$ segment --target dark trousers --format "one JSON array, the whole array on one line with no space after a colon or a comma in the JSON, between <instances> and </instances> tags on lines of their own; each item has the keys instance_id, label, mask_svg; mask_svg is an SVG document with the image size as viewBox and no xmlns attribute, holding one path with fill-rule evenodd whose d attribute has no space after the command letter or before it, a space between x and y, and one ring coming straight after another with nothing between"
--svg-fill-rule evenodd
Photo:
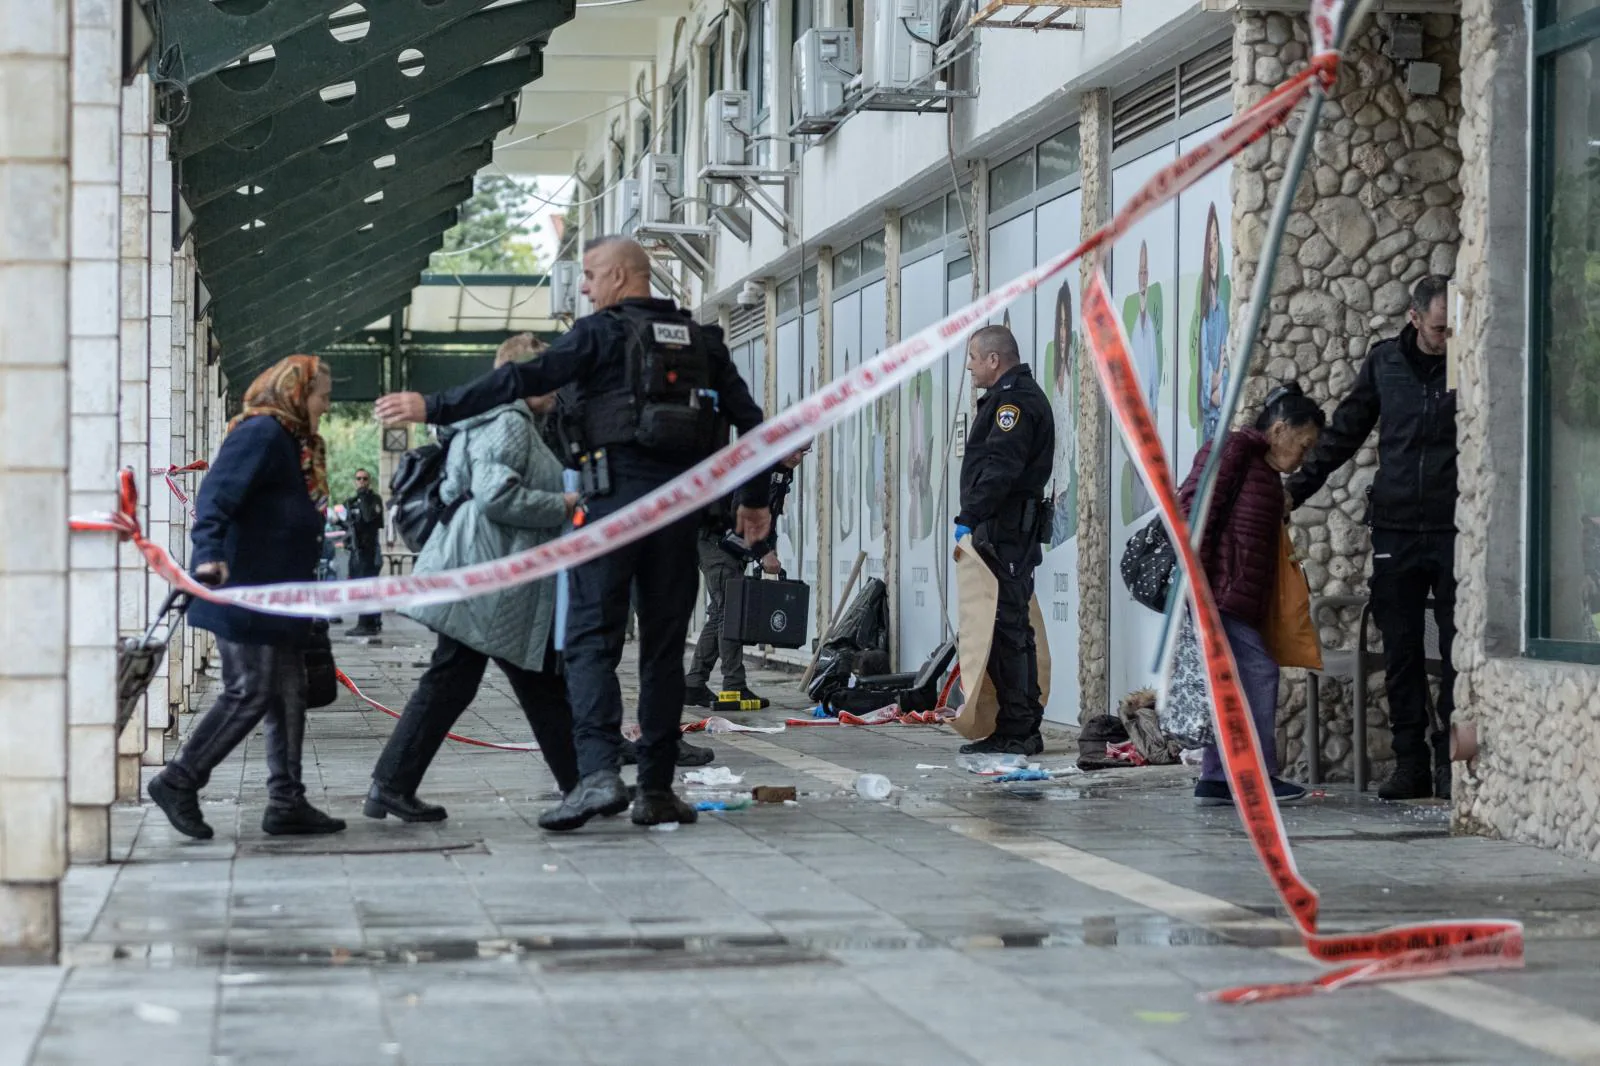
<instances>
[{"instance_id":1,"label":"dark trousers","mask_svg":"<svg viewBox=\"0 0 1600 1066\"><path fill-rule=\"evenodd\" d=\"M378 547L376 542L369 548L352 545L349 557L348 575L350 579L366 578L380 576L382 572L382 557ZM379 629L382 624L382 614L365 614L358 616L358 625L364 628Z\"/></svg>"},{"instance_id":2,"label":"dark trousers","mask_svg":"<svg viewBox=\"0 0 1600 1066\"><path fill-rule=\"evenodd\" d=\"M990 564L998 580L998 597L996 618L987 670L989 678L995 688L998 705L994 736L1024 738L1039 730L1043 715L1038 675L1036 642L1030 619L1030 605L1034 590L1034 567L1030 564L1018 564L1015 576L1008 573L1007 568Z\"/></svg>"},{"instance_id":3,"label":"dark trousers","mask_svg":"<svg viewBox=\"0 0 1600 1066\"><path fill-rule=\"evenodd\" d=\"M1450 657L1455 633L1453 614L1456 596L1454 533L1418 533L1376 529L1372 530L1373 570L1370 582L1372 615L1383 637L1386 665L1386 682L1394 751L1398 763L1425 767L1429 766L1428 715L1429 692L1426 669L1425 626L1426 601L1432 597L1443 665L1437 708L1439 727L1432 735L1431 753L1441 766L1448 762L1448 730L1453 711L1455 671Z\"/></svg>"},{"instance_id":4,"label":"dark trousers","mask_svg":"<svg viewBox=\"0 0 1600 1066\"><path fill-rule=\"evenodd\" d=\"M638 713L642 733L637 745L639 785L643 791L669 789L675 769L684 693L683 649L698 587L696 555L699 515L691 515L571 571L565 657L580 774L619 769L623 704L617 673L623 650L631 587L637 582L637 601L640 687ZM591 502L589 523L593 525L657 487L653 482L613 475L614 494Z\"/></svg>"},{"instance_id":5,"label":"dark trousers","mask_svg":"<svg viewBox=\"0 0 1600 1066\"><path fill-rule=\"evenodd\" d=\"M306 675L303 652L300 648L239 644L218 638L216 642L221 662L223 691L194 728L181 750L162 773L176 787L199 790L206 786L214 769L263 722L266 742L268 805L277 808L291 808L304 801L305 789L301 779L303 740L306 722Z\"/></svg>"},{"instance_id":6,"label":"dark trousers","mask_svg":"<svg viewBox=\"0 0 1600 1066\"><path fill-rule=\"evenodd\" d=\"M709 686L712 671L720 656L722 667L723 690L743 690L747 686L742 642L722 638L721 632L724 613L724 590L726 582L741 577L743 570L739 562L720 546L721 535L702 532L698 536L697 549L700 571L704 578L707 601L706 619L695 648L686 678L686 687Z\"/></svg>"},{"instance_id":7,"label":"dark trousers","mask_svg":"<svg viewBox=\"0 0 1600 1066\"><path fill-rule=\"evenodd\" d=\"M447 735L477 694L490 657L440 633L430 665L420 679L374 769L373 781L404 796L414 794ZM547 764L563 793L569 791L577 782L571 713L564 680L558 670L554 650L546 652L545 669L536 673L497 657L494 661L508 679Z\"/></svg>"}]
</instances>

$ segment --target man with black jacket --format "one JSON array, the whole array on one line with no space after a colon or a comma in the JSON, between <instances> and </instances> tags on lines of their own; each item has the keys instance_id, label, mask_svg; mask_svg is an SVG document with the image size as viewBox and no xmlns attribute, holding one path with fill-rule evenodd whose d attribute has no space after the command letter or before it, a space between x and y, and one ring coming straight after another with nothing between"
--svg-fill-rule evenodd
<instances>
[{"instance_id":1,"label":"man with black jacket","mask_svg":"<svg viewBox=\"0 0 1600 1066\"><path fill-rule=\"evenodd\" d=\"M1297 508L1320 489L1331 474L1356 454L1376 425L1378 429L1378 468L1368 492L1372 548L1371 611L1383 638L1396 770L1379 788L1379 797L1391 800L1450 796L1451 780L1448 743L1455 675L1452 659L1457 482L1456 395L1446 380L1447 278L1431 274L1416 282L1402 333L1373 345L1350 393L1338 406L1313 455L1287 483L1292 502ZM1439 726L1428 743L1428 687L1424 644L1426 603L1433 600L1443 666L1438 707Z\"/></svg>"},{"instance_id":2,"label":"man with black jacket","mask_svg":"<svg viewBox=\"0 0 1600 1066\"><path fill-rule=\"evenodd\" d=\"M707 510L698 538L698 559L706 590L707 614L686 674L686 705L711 708L716 694L709 688L710 675L720 656L724 691L739 691L741 699L757 702L764 709L771 702L748 689L741 642L721 638L725 584L744 575L748 559L759 560L764 573L778 574L782 564L776 552L776 530L761 542L748 546L741 558L724 546L724 539L733 528L735 509L730 501L722 501ZM769 509L775 523L781 515L798 466L809 450L809 445L784 459L768 476Z\"/></svg>"},{"instance_id":3,"label":"man with black jacket","mask_svg":"<svg viewBox=\"0 0 1600 1066\"><path fill-rule=\"evenodd\" d=\"M977 404L962 463L960 478L960 512L955 520L955 541L971 533L972 545L998 578L998 603L987 671L999 702L993 735L961 747L961 753L1039 754L1044 748L1040 730L1043 714L1038 676L1036 641L1030 618L1035 569L1042 560L1041 533L1047 535L1051 525L1043 497L1051 476L1054 457L1054 420L1048 399L1021 358L1015 337L1007 327L998 325L979 328L969 340L966 363L974 388L987 390Z\"/></svg>"},{"instance_id":4,"label":"man with black jacket","mask_svg":"<svg viewBox=\"0 0 1600 1066\"><path fill-rule=\"evenodd\" d=\"M413 422L447 423L574 383L582 412L584 453L594 489L586 499L587 522L599 525L712 453L718 415L742 433L757 427L765 417L739 376L717 327L700 325L671 301L651 297L650 258L635 241L607 236L590 242L584 253L582 290L599 311L579 320L534 362L507 365L468 385L431 396L403 392L379 398L375 411L382 424ZM631 819L637 824L692 823L698 813L672 792L684 694L683 649L698 587L695 548L700 516L691 514L571 570L564 654L581 779L557 806L539 816L542 828L574 830L598 815L614 815L629 807L629 794L620 776L623 704L616 672L623 649L630 590L637 580L640 658L638 793ZM751 543L770 533L766 478L759 475L741 489L735 530Z\"/></svg>"},{"instance_id":5,"label":"man with black jacket","mask_svg":"<svg viewBox=\"0 0 1600 1066\"><path fill-rule=\"evenodd\" d=\"M354 477L356 493L346 501L345 525L349 533L349 579L380 576L381 571L380 538L384 523L384 507L382 498L370 486L370 474L365 468L357 468ZM354 637L373 637L382 632L382 614L360 614L356 626L345 634Z\"/></svg>"}]
</instances>

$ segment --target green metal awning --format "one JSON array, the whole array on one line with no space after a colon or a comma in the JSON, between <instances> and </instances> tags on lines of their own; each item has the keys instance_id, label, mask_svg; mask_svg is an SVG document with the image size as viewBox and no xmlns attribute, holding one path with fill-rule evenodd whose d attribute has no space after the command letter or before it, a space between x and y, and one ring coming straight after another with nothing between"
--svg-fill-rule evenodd
<instances>
[{"instance_id":1,"label":"green metal awning","mask_svg":"<svg viewBox=\"0 0 1600 1066\"><path fill-rule=\"evenodd\" d=\"M472 193L472 175L491 160L495 137L515 122L518 95L543 71L542 54L552 31L574 17L575 0L366 0L152 0L156 39L153 60L179 188L190 211L199 273L212 298L209 308L231 390L237 394L262 367L295 350L316 349L403 314L433 252L457 217L455 208ZM358 376L368 388L374 376L365 369Z\"/></svg>"}]
</instances>

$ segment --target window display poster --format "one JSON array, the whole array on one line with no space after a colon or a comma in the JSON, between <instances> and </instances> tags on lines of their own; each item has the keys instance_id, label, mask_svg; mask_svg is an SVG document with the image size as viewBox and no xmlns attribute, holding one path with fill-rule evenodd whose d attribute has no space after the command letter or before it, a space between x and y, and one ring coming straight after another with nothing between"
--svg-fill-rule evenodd
<instances>
[{"instance_id":1,"label":"window display poster","mask_svg":"<svg viewBox=\"0 0 1600 1066\"><path fill-rule=\"evenodd\" d=\"M1220 428L1220 407L1229 382L1229 313L1231 294L1231 166L1225 165L1180 195L1177 204L1179 278L1178 282L1179 370L1178 380L1176 470L1180 478L1187 475L1199 446L1216 435ZM1223 122L1185 138L1179 150L1208 139L1223 126Z\"/></svg>"},{"instance_id":2,"label":"window display poster","mask_svg":"<svg viewBox=\"0 0 1600 1066\"><path fill-rule=\"evenodd\" d=\"M943 636L944 622L940 612L936 569L942 571L949 544L948 518L943 501L936 498L938 463L945 451L947 438L946 366L936 365L915 375L900 393L899 506L899 629L893 655L900 669L913 669L937 647ZM944 260L936 254L906 266L901 270L901 336L909 336L939 320L945 310Z\"/></svg>"},{"instance_id":3,"label":"window display poster","mask_svg":"<svg viewBox=\"0 0 1600 1066\"><path fill-rule=\"evenodd\" d=\"M1168 456L1173 456L1177 440L1179 376L1176 372L1177 262L1177 210L1168 202L1134 225L1119 241L1113 255L1110 281L1114 306L1121 310L1135 371L1156 419ZM1157 613L1135 603L1120 580L1119 563L1122 550L1133 532L1155 517L1155 504L1120 439L1114 437L1111 452L1111 555L1109 713L1128 692L1154 684L1153 662L1163 621ZM1172 144L1119 167L1113 173L1114 210L1120 210L1128 198L1176 156L1176 146Z\"/></svg>"},{"instance_id":4,"label":"window display poster","mask_svg":"<svg viewBox=\"0 0 1600 1066\"><path fill-rule=\"evenodd\" d=\"M789 576L797 575L816 588L818 561L816 498L818 452L815 446L796 470L786 508L794 510L798 540L793 560L783 560ZM819 360L818 339L819 314L813 309L801 318L801 356L799 364L800 376L797 397L809 396L816 391Z\"/></svg>"},{"instance_id":5,"label":"window display poster","mask_svg":"<svg viewBox=\"0 0 1600 1066\"><path fill-rule=\"evenodd\" d=\"M858 413L830 430L831 473L830 484L835 598L842 593L861 543L863 519L862 473L866 450L861 435L863 420ZM861 324L860 319L861 299L858 291L833 302L830 344L834 378L849 373L860 361Z\"/></svg>"},{"instance_id":6,"label":"window display poster","mask_svg":"<svg viewBox=\"0 0 1600 1066\"><path fill-rule=\"evenodd\" d=\"M1083 349L1081 334L1081 272L1071 268L1035 294L1036 328L1034 365L1052 408L1055 432L1055 454L1050 495L1056 509L1051 536L1035 578L1035 590L1045 622L1051 652L1053 684L1045 717L1058 722L1078 721L1079 596L1077 582L1078 544L1078 484L1077 415L1080 397L1079 362ZM1040 206L1033 214L1039 259L1076 245L1081 225L1081 194L1075 191Z\"/></svg>"}]
</instances>

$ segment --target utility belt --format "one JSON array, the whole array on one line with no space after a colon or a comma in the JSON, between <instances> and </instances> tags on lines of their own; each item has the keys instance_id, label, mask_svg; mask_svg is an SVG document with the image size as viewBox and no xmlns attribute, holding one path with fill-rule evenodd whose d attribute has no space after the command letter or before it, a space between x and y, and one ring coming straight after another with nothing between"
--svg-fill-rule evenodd
<instances>
[{"instance_id":1,"label":"utility belt","mask_svg":"<svg viewBox=\"0 0 1600 1066\"><path fill-rule=\"evenodd\" d=\"M586 452L578 452L575 457L575 465L578 476L579 494L586 498L600 498L608 496L613 492L613 486L607 449L602 447Z\"/></svg>"},{"instance_id":2,"label":"utility belt","mask_svg":"<svg viewBox=\"0 0 1600 1066\"><path fill-rule=\"evenodd\" d=\"M1006 500L991 523L994 534L1010 535L1023 544L1050 544L1054 522L1054 501L1047 497L1019 497Z\"/></svg>"}]
</instances>

